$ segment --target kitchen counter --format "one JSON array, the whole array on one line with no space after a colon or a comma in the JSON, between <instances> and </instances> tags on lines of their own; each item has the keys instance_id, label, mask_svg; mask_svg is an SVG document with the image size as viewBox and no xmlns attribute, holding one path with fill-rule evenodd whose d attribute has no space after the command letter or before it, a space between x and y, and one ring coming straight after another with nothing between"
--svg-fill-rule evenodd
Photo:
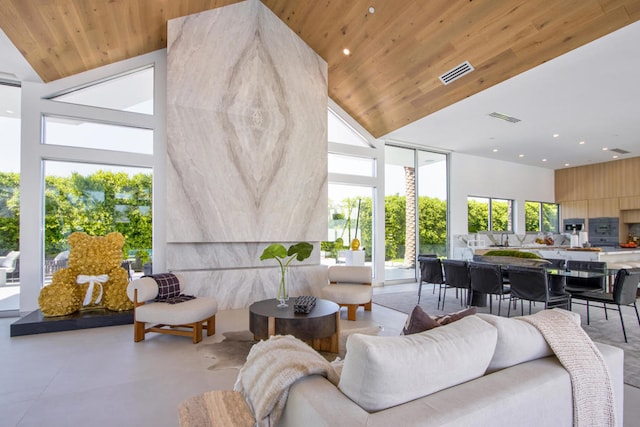
<instances>
[{"instance_id":1,"label":"kitchen counter","mask_svg":"<svg viewBox=\"0 0 640 427\"><path fill-rule=\"evenodd\" d=\"M494 247L477 248L474 253L481 256L491 250L521 250L535 253L544 258L577 260L588 261L603 261L613 265L618 264L625 264L633 267L636 263L640 268L640 248L626 248L604 247L597 251L598 248L571 248L567 246L526 245L524 246Z\"/></svg>"}]
</instances>

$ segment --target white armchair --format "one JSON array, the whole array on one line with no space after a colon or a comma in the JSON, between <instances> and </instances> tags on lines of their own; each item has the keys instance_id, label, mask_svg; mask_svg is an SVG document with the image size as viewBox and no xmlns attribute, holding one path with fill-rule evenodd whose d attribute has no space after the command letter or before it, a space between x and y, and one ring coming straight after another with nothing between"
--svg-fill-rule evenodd
<instances>
[{"instance_id":1,"label":"white armchair","mask_svg":"<svg viewBox=\"0 0 640 427\"><path fill-rule=\"evenodd\" d=\"M127 288L127 295L134 303L134 342L144 341L146 333L151 332L185 336L191 336L194 344L202 341L202 330L207 329L207 337L215 334L215 317L218 306L217 302L214 298L202 297L174 304L152 301L157 297L159 289L158 285L152 277L143 277L130 282ZM175 275L179 278L181 292L185 290L184 279L179 275ZM155 325L147 328L146 323Z\"/></svg>"},{"instance_id":2,"label":"white armchair","mask_svg":"<svg viewBox=\"0 0 640 427\"><path fill-rule=\"evenodd\" d=\"M329 285L324 287L321 291L322 298L332 301L342 306L346 306L348 310L347 316L348 320L356 321L356 313L359 306L363 306L365 310L371 311L372 307L372 272L370 266L337 266L330 266L328 270Z\"/></svg>"}]
</instances>

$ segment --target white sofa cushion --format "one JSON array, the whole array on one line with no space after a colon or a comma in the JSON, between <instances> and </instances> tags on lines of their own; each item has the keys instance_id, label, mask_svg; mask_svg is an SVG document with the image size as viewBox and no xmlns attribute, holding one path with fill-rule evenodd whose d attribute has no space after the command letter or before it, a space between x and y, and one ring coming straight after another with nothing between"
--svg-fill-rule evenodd
<instances>
[{"instance_id":1,"label":"white sofa cushion","mask_svg":"<svg viewBox=\"0 0 640 427\"><path fill-rule=\"evenodd\" d=\"M175 304L171 304L162 302L153 302L138 306L135 310L135 315L136 321L150 323L157 323L171 325L183 325L198 322L206 319L216 314L218 306L216 300L212 298L202 297L198 297L194 299Z\"/></svg>"},{"instance_id":2,"label":"white sofa cushion","mask_svg":"<svg viewBox=\"0 0 640 427\"><path fill-rule=\"evenodd\" d=\"M491 373L518 364L544 357L548 357L554 354L544 338L535 326L516 317L512 318L508 318L487 314L479 313L477 316L496 327L498 331L498 337L495 352L491 361L487 369L487 373ZM568 312L579 325L580 323L580 314Z\"/></svg>"},{"instance_id":3,"label":"white sofa cushion","mask_svg":"<svg viewBox=\"0 0 640 427\"><path fill-rule=\"evenodd\" d=\"M321 291L322 298L341 304L362 304L370 302L372 298L372 287L368 285L356 284L333 284L324 287Z\"/></svg>"},{"instance_id":4,"label":"white sofa cushion","mask_svg":"<svg viewBox=\"0 0 640 427\"><path fill-rule=\"evenodd\" d=\"M347 352L339 386L343 393L367 411L374 412L398 405L438 391L483 376L494 353L497 337L497 329L477 316L469 316L453 323L420 333L396 337L380 336L352 335L347 343Z\"/></svg>"},{"instance_id":5,"label":"white sofa cushion","mask_svg":"<svg viewBox=\"0 0 640 427\"><path fill-rule=\"evenodd\" d=\"M337 283L347 283L370 284L372 280L372 271L370 266L355 266L336 265L328 267L328 278L330 282Z\"/></svg>"}]
</instances>

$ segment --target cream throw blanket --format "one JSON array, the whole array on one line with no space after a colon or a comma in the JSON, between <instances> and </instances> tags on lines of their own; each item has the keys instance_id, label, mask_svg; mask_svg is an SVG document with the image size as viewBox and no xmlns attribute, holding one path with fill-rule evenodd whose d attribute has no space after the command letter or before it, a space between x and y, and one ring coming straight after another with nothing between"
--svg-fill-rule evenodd
<instances>
[{"instance_id":1,"label":"cream throw blanket","mask_svg":"<svg viewBox=\"0 0 640 427\"><path fill-rule=\"evenodd\" d=\"M304 342L290 335L285 336L274 336L253 346L244 365L239 372L234 388L243 394L252 411L259 426L274 426L281 415L287 400L289 387L297 380L309 375L322 375L337 386L339 377L335 369L326 359Z\"/></svg>"},{"instance_id":2,"label":"cream throw blanket","mask_svg":"<svg viewBox=\"0 0 640 427\"><path fill-rule=\"evenodd\" d=\"M589 426L597 427L616 426L615 408L612 385L609 371L600 352L586 333L569 315L560 310L554 309L541 311L533 315L519 318L532 324L540 331L560 362L570 375L573 394L574 418L573 424L578 427Z\"/></svg>"}]
</instances>

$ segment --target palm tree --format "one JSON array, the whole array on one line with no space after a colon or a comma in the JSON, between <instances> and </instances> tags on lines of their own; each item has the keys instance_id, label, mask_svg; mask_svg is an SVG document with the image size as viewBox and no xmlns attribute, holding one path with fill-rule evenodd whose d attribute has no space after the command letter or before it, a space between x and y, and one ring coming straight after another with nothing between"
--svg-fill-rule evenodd
<instances>
[{"instance_id":1,"label":"palm tree","mask_svg":"<svg viewBox=\"0 0 640 427\"><path fill-rule=\"evenodd\" d=\"M405 242L404 267L415 267L416 251L416 208L415 185L415 168L406 166L404 167L406 192L405 203L406 214L405 227Z\"/></svg>"}]
</instances>

